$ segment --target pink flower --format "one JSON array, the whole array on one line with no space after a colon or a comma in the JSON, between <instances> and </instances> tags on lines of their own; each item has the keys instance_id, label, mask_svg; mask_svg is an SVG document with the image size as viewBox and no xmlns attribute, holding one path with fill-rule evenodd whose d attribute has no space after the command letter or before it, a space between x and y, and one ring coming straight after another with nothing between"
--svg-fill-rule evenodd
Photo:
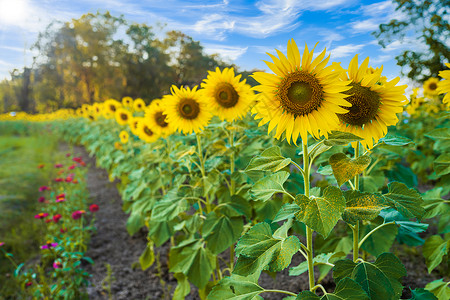
<instances>
[{"instance_id":1,"label":"pink flower","mask_svg":"<svg viewBox=\"0 0 450 300\"><path fill-rule=\"evenodd\" d=\"M53 248L58 246L58 243L47 242L46 244L41 246L40 248L43 249L48 249Z\"/></svg>"},{"instance_id":2,"label":"pink flower","mask_svg":"<svg viewBox=\"0 0 450 300\"><path fill-rule=\"evenodd\" d=\"M40 213L34 216L36 219L43 219L45 218L50 214L46 213Z\"/></svg>"},{"instance_id":3,"label":"pink flower","mask_svg":"<svg viewBox=\"0 0 450 300\"><path fill-rule=\"evenodd\" d=\"M41 196L42 197L39 197L38 201L41 203L45 202L46 198L45 200L45 197Z\"/></svg>"},{"instance_id":4,"label":"pink flower","mask_svg":"<svg viewBox=\"0 0 450 300\"><path fill-rule=\"evenodd\" d=\"M53 264L54 269L57 269L62 268L62 263L59 261L55 261Z\"/></svg>"},{"instance_id":5,"label":"pink flower","mask_svg":"<svg viewBox=\"0 0 450 300\"><path fill-rule=\"evenodd\" d=\"M66 194L64 193L60 193L62 194L59 194L55 197L58 198L65 198Z\"/></svg>"},{"instance_id":6,"label":"pink flower","mask_svg":"<svg viewBox=\"0 0 450 300\"><path fill-rule=\"evenodd\" d=\"M68 231L67 230L66 228L61 228L60 231L60 233L64 233Z\"/></svg>"},{"instance_id":7,"label":"pink flower","mask_svg":"<svg viewBox=\"0 0 450 300\"><path fill-rule=\"evenodd\" d=\"M54 181L57 182L62 182L65 180L62 178L55 178Z\"/></svg>"},{"instance_id":8,"label":"pink flower","mask_svg":"<svg viewBox=\"0 0 450 300\"><path fill-rule=\"evenodd\" d=\"M74 156L73 161L78 162L78 163L82 161L82 157L75 157Z\"/></svg>"},{"instance_id":9,"label":"pink flower","mask_svg":"<svg viewBox=\"0 0 450 300\"><path fill-rule=\"evenodd\" d=\"M62 217L61 214L57 214L53 216L53 220L56 224Z\"/></svg>"},{"instance_id":10,"label":"pink flower","mask_svg":"<svg viewBox=\"0 0 450 300\"><path fill-rule=\"evenodd\" d=\"M65 182L69 182L67 183L72 182L73 178L71 177L67 177L65 180Z\"/></svg>"},{"instance_id":11,"label":"pink flower","mask_svg":"<svg viewBox=\"0 0 450 300\"><path fill-rule=\"evenodd\" d=\"M33 283L32 282L28 282L24 285L27 287L31 286Z\"/></svg>"},{"instance_id":12,"label":"pink flower","mask_svg":"<svg viewBox=\"0 0 450 300\"><path fill-rule=\"evenodd\" d=\"M70 168L67 169L72 170L77 166L75 164L72 165L68 167Z\"/></svg>"},{"instance_id":13,"label":"pink flower","mask_svg":"<svg viewBox=\"0 0 450 300\"><path fill-rule=\"evenodd\" d=\"M89 210L92 212L97 212L99 210L99 206L96 204L92 204L91 206L90 204Z\"/></svg>"},{"instance_id":14,"label":"pink flower","mask_svg":"<svg viewBox=\"0 0 450 300\"><path fill-rule=\"evenodd\" d=\"M64 202L67 200L64 198L59 198L54 201L57 203Z\"/></svg>"},{"instance_id":15,"label":"pink flower","mask_svg":"<svg viewBox=\"0 0 450 300\"><path fill-rule=\"evenodd\" d=\"M46 186L41 186L39 189L40 192L47 191L45 190L50 190L50 187Z\"/></svg>"},{"instance_id":16,"label":"pink flower","mask_svg":"<svg viewBox=\"0 0 450 300\"><path fill-rule=\"evenodd\" d=\"M75 220L80 219L85 212L84 210L78 210L72 213L72 218Z\"/></svg>"},{"instance_id":17,"label":"pink flower","mask_svg":"<svg viewBox=\"0 0 450 300\"><path fill-rule=\"evenodd\" d=\"M61 164L55 164L55 168L61 168L64 166Z\"/></svg>"},{"instance_id":18,"label":"pink flower","mask_svg":"<svg viewBox=\"0 0 450 300\"><path fill-rule=\"evenodd\" d=\"M67 153L66 156L66 157L70 157L71 155L71 153Z\"/></svg>"},{"instance_id":19,"label":"pink flower","mask_svg":"<svg viewBox=\"0 0 450 300\"><path fill-rule=\"evenodd\" d=\"M6 244L5 243L5 242L0 242L0 247Z\"/></svg>"}]
</instances>

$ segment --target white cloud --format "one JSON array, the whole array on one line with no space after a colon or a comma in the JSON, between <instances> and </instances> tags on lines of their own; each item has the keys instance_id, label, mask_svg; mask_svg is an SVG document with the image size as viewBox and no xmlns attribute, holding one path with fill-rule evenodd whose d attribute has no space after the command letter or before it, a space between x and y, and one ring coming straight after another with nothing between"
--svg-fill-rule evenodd
<instances>
[{"instance_id":1,"label":"white cloud","mask_svg":"<svg viewBox=\"0 0 450 300\"><path fill-rule=\"evenodd\" d=\"M11 67L14 65L12 64L2 60L0 60L0 65L7 66L7 67Z\"/></svg>"},{"instance_id":2,"label":"white cloud","mask_svg":"<svg viewBox=\"0 0 450 300\"><path fill-rule=\"evenodd\" d=\"M370 62L371 65L378 65L388 61L394 58L394 56L393 55L385 54L384 55L380 55L376 57L371 59Z\"/></svg>"},{"instance_id":3,"label":"white cloud","mask_svg":"<svg viewBox=\"0 0 450 300\"><path fill-rule=\"evenodd\" d=\"M332 49L330 52L333 59L337 58L341 58L346 57L357 53L354 53L362 49L362 48L366 46L363 44L349 44L347 45L342 45Z\"/></svg>"},{"instance_id":4,"label":"white cloud","mask_svg":"<svg viewBox=\"0 0 450 300\"><path fill-rule=\"evenodd\" d=\"M223 58L233 61L237 59L248 51L248 47L231 46L227 46L218 44L204 44L204 49L205 53L210 54L218 54Z\"/></svg>"}]
</instances>

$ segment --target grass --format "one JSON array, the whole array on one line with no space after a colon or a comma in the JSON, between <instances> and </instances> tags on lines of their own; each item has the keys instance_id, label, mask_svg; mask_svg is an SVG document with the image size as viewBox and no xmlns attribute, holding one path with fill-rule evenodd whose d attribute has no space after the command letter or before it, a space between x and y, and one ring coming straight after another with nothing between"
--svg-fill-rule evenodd
<instances>
[{"instance_id":1,"label":"grass","mask_svg":"<svg viewBox=\"0 0 450 300\"><path fill-rule=\"evenodd\" d=\"M46 134L39 136L30 136L0 135L0 209L2 217L0 219L0 241L5 242L5 250L13 254L16 261L21 262L27 261L38 253L43 223L34 220L34 215L39 212L38 200L39 196L39 187L47 184L54 172L53 164L55 160L54 156L57 145L57 141ZM7 295L10 290L15 288L8 279L14 268L8 263L4 257L0 255L0 295ZM46 164L44 169L37 169L38 164ZM16 134L16 131L11 133Z\"/></svg>"}]
</instances>

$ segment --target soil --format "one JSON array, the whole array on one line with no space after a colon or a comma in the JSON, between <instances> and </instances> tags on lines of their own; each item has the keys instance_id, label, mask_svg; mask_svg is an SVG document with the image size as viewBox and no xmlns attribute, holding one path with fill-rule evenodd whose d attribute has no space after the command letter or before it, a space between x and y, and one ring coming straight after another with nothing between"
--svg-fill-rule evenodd
<instances>
[{"instance_id":1,"label":"soil","mask_svg":"<svg viewBox=\"0 0 450 300\"><path fill-rule=\"evenodd\" d=\"M156 261L147 271L142 271L139 264L139 258L145 248L147 232L143 230L130 237L126 229L126 223L128 216L122 211L121 198L114 183L109 182L107 171L95 167L95 158L89 158L83 147L75 147L74 152L88 162L89 168L87 181L92 203L98 204L100 208L96 215L95 225L97 230L92 236L86 255L94 260L94 265L87 265L86 270L92 275L91 284L87 289L89 299L113 299L117 300L126 299L170 299L177 284L172 274L168 272L168 263L169 242L155 250L159 255L159 269ZM403 285L415 288L424 287L427 283L440 278L438 272L434 271L428 274L420 248L414 249L400 245L395 247L401 251L396 251L407 270L407 275L403 280ZM308 279L306 273L301 276L295 277L288 276L288 268L274 278L263 272L259 282L261 286L270 289L281 289L297 293L308 288ZM330 272L321 283L329 291L333 291L335 286ZM260 294L265 299L282 299L288 295L275 293ZM196 288L191 284L191 292L185 299L200 299ZM291 266L297 265L304 259L299 255L294 255ZM410 289L404 288L402 299L410 299ZM108 276L107 265L111 268L111 276ZM229 256L225 252L223 256Z\"/></svg>"}]
</instances>

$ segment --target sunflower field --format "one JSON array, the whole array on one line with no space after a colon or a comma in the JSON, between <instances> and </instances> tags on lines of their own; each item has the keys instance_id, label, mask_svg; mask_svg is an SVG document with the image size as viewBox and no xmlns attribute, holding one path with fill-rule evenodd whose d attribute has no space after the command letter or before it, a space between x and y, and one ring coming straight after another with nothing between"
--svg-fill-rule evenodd
<instances>
[{"instance_id":1,"label":"sunflower field","mask_svg":"<svg viewBox=\"0 0 450 300\"><path fill-rule=\"evenodd\" d=\"M140 250L139 266L143 271L159 265L160 255L168 255L167 270L178 284L169 292L172 299L417 299L450 299L449 255L450 243L450 70L441 70L438 78L430 78L408 95L406 85L399 84L400 78L387 79L380 68L370 66L369 59L355 55L347 67L331 61L327 50L314 54L316 46L305 46L302 54L292 38L287 44L286 54L278 50L266 63L271 72L254 72L251 76L257 83L251 87L232 67L210 70L199 86L172 86L169 94L149 102L128 97L83 105L75 110L66 109L44 114L31 115L23 113L0 115L0 127L3 133L50 136L71 145L84 147L94 159L97 166L107 171L111 182L115 182L122 199L122 210L129 215L125 228L131 236L144 231L147 237L146 246ZM91 234L95 234L95 213L100 207L87 201L85 161L68 153L56 160L47 184L40 187L42 205L34 218L42 221L40 233L44 238L38 264L20 263L6 242L0 242L2 269L9 273L7 280L16 282L17 291L1 290L10 297L45 299L84 299L90 282L85 266L96 262L85 255ZM289 287L275 281L263 280L266 276L291 278ZM404 280L420 264L426 265L426 271L409 280ZM168 253L161 253L163 245L169 245ZM428 282L416 281L423 276Z\"/></svg>"}]
</instances>

